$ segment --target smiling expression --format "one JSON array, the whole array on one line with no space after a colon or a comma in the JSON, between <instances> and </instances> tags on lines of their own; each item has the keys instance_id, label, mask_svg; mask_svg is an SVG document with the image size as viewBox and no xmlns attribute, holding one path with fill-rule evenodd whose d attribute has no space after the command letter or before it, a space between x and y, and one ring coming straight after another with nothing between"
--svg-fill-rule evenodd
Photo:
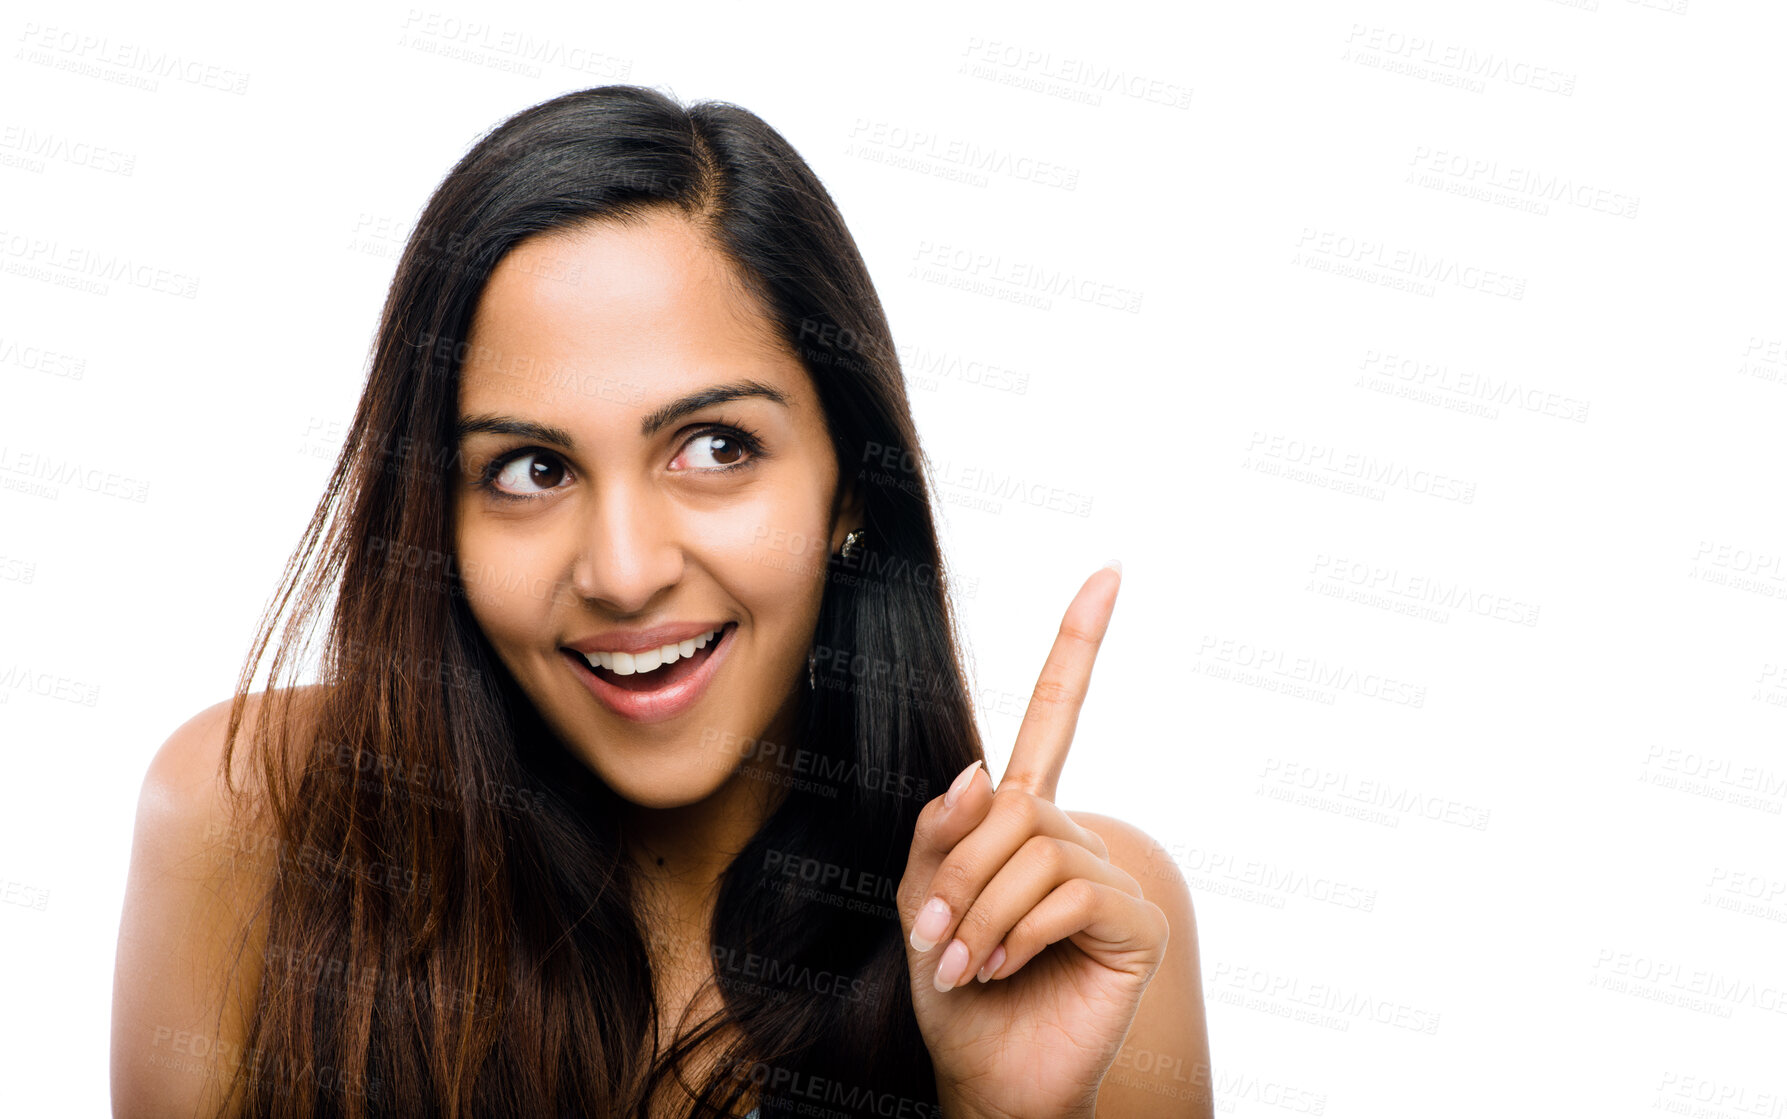
<instances>
[{"instance_id":1,"label":"smiling expression","mask_svg":"<svg viewBox=\"0 0 1787 1119\"><path fill-rule=\"evenodd\" d=\"M678 211L662 206L629 223L604 221L530 237L495 267L476 308L459 387L460 452L453 496L455 545L470 610L497 654L557 737L620 795L643 807L676 807L710 796L762 742L786 743L818 616L826 558L857 523L855 506L837 499L838 464L821 405L804 366L779 338L732 264ZM721 626L724 632L691 659L619 677L570 650L626 650Z\"/></svg>"}]
</instances>

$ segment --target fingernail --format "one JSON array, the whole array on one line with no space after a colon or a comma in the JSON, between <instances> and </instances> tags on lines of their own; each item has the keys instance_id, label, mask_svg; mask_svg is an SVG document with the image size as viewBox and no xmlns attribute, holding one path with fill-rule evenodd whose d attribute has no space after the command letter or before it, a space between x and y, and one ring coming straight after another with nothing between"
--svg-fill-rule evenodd
<instances>
[{"instance_id":1,"label":"fingernail","mask_svg":"<svg viewBox=\"0 0 1787 1119\"><path fill-rule=\"evenodd\" d=\"M934 981L934 987L940 992L948 992L958 983L969 961L969 950L962 940L954 939L941 957Z\"/></svg>"},{"instance_id":2,"label":"fingernail","mask_svg":"<svg viewBox=\"0 0 1787 1119\"><path fill-rule=\"evenodd\" d=\"M981 983L986 983L1005 961L1007 955L1004 946L1000 944L977 973L977 980Z\"/></svg>"},{"instance_id":3,"label":"fingernail","mask_svg":"<svg viewBox=\"0 0 1787 1119\"><path fill-rule=\"evenodd\" d=\"M948 926L950 915L950 908L942 898L933 897L925 905L915 922L909 941L916 950L924 952L933 948Z\"/></svg>"},{"instance_id":4,"label":"fingernail","mask_svg":"<svg viewBox=\"0 0 1787 1119\"><path fill-rule=\"evenodd\" d=\"M1122 571L1122 565L1120 560L1112 559L1102 566L1116 571L1120 576Z\"/></svg>"},{"instance_id":5,"label":"fingernail","mask_svg":"<svg viewBox=\"0 0 1787 1119\"><path fill-rule=\"evenodd\" d=\"M971 782L974 773L982 763L977 759L959 774L954 780L946 792L944 798L945 808L952 807Z\"/></svg>"}]
</instances>

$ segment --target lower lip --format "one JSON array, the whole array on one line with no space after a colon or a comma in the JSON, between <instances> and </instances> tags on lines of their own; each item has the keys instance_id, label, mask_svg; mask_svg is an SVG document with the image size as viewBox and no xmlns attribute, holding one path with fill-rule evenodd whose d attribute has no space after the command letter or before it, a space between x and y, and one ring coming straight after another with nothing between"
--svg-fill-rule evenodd
<instances>
[{"instance_id":1,"label":"lower lip","mask_svg":"<svg viewBox=\"0 0 1787 1119\"><path fill-rule=\"evenodd\" d=\"M582 655L572 650L560 650L571 662L572 670L595 697L614 714L636 723L655 723L672 719L688 710L698 701L730 651L736 623L729 623L715 640L710 651L690 675L662 688L649 691L635 691L621 688L607 681L601 673L590 667Z\"/></svg>"}]
</instances>

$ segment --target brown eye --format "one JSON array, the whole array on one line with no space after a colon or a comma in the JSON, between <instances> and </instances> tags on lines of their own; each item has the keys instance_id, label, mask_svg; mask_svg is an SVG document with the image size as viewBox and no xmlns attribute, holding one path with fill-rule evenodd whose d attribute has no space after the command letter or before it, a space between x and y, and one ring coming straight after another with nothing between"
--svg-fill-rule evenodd
<instances>
[{"instance_id":1,"label":"brown eye","mask_svg":"<svg viewBox=\"0 0 1787 1119\"><path fill-rule=\"evenodd\" d=\"M734 441L722 435L711 435L704 437L708 442L708 449L715 462L722 465L729 465L738 461L742 454L742 448Z\"/></svg>"},{"instance_id":2,"label":"brown eye","mask_svg":"<svg viewBox=\"0 0 1787 1119\"><path fill-rule=\"evenodd\" d=\"M762 452L751 437L727 428L716 428L698 432L685 443L683 451L670 469L697 472L722 472L748 465Z\"/></svg>"},{"instance_id":3,"label":"brown eye","mask_svg":"<svg viewBox=\"0 0 1787 1119\"><path fill-rule=\"evenodd\" d=\"M526 496L555 488L561 483L565 475L565 467L555 458L541 452L529 452L518 455L502 464L494 479L495 488L506 494Z\"/></svg>"}]
</instances>

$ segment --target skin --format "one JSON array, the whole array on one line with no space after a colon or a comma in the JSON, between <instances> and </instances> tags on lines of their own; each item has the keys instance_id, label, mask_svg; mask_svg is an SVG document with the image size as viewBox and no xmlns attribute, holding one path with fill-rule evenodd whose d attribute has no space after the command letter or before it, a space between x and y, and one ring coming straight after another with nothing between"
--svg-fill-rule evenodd
<instances>
[{"instance_id":1,"label":"skin","mask_svg":"<svg viewBox=\"0 0 1787 1119\"><path fill-rule=\"evenodd\" d=\"M606 222L530 238L497 264L476 310L460 387L460 417L503 416L562 428L570 445L526 436L480 433L465 438L454 494L456 546L471 611L493 647L560 741L633 808L626 828L653 928L661 1012L671 1028L711 973L707 934L719 875L766 819L785 787L772 778L792 722L821 601L826 551L837 552L861 516L853 492L838 493L838 464L821 406L802 362L784 345L734 267L678 212L660 207L638 223ZM694 706L664 722L641 724L616 715L589 692L561 651L564 644L618 627L737 622L726 661ZM748 380L773 389L785 403L754 396L698 408L649 435L640 429L647 414L699 390ZM721 422L745 428L760 445L754 456L738 441L717 444L702 428ZM520 499L511 501L475 484L494 461L498 488Z\"/></svg>"},{"instance_id":2,"label":"skin","mask_svg":"<svg viewBox=\"0 0 1787 1119\"><path fill-rule=\"evenodd\" d=\"M686 217L661 209L632 224L604 223L529 238L496 266L476 311L460 388L460 417L504 416L561 428L567 443L482 431L467 437L450 483L457 557L472 615L556 737L631 806L627 829L654 931L663 1012L671 1027L712 972L706 937L718 877L776 806L776 756L790 735L821 599L825 559L861 521L857 495L840 481L822 410L802 363L780 343L746 283ZM1172 860L1146 834L1116 819L1057 809L1053 795L1116 594L1116 575L1095 574L1071 605L998 788L976 767L949 804L941 794L922 811L898 897L908 935L926 898L944 897L952 915L934 947L908 946L916 1015L936 1068L944 1116L957 1117L1210 1115L1207 1047L1192 900ZM205 1078L156 1065L168 1031L203 1029L221 1001L227 1007L222 1039L240 1038L248 1004L205 985L226 969L221 936L265 882L266 866L225 859L227 806L215 779L221 752L220 704L179 729L152 762L139 812L115 983L113 1086L119 1115L183 1114L205 1095ZM582 686L560 646L614 626L736 621L728 660L695 706L667 722L640 725L613 714ZM645 435L641 418L687 392L748 379L776 391L785 403L754 397L705 406ZM761 443L760 458L698 431L721 421L749 429ZM938 965L959 939L967 983L937 990ZM475 483L490 462L514 450L495 482L521 500L503 501ZM1003 945L1008 956L983 986L972 975Z\"/></svg>"},{"instance_id":3,"label":"skin","mask_svg":"<svg viewBox=\"0 0 1787 1119\"><path fill-rule=\"evenodd\" d=\"M1071 602L1035 689L998 789L975 764L921 812L898 894L916 1015L934 1065L945 1116L1003 1119L1041 1115L1089 1119L1142 1115L1210 1116L1213 1108L1194 919L1188 890L1172 859L1137 828L1093 813L1066 813L1053 803L1095 660L1114 607L1120 575L1109 567L1094 574ZM920 917L938 904L941 916Z\"/></svg>"},{"instance_id":4,"label":"skin","mask_svg":"<svg viewBox=\"0 0 1787 1119\"><path fill-rule=\"evenodd\" d=\"M220 770L231 703L225 701L203 710L176 729L156 752L142 782L115 962L110 1057L113 1114L121 1119L216 1115L223 1100L221 1088L236 1061L242 1058L265 945L265 927L256 925L240 958L233 953L243 917L272 884L279 862L264 844L271 827L228 794ZM318 691L310 686L293 689L291 716L298 741L309 741L310 706ZM259 781L254 753L240 745L230 760L237 789L253 789ZM259 692L248 696L240 744L251 741L267 697ZM227 1114L239 1114L238 1098Z\"/></svg>"},{"instance_id":5,"label":"skin","mask_svg":"<svg viewBox=\"0 0 1787 1119\"><path fill-rule=\"evenodd\" d=\"M494 649L564 744L636 810L628 830L640 843L641 864L676 912L698 919L705 890L773 808L775 751L787 742L820 604L826 546L835 553L858 520L852 495L837 493L838 468L823 413L803 365L780 341L733 269L677 212L661 208L637 225L607 223L531 238L498 263L477 309L461 383L460 416L501 415L561 427L574 441L569 447L520 436L479 433L465 439L455 492L456 542L472 611ZM612 713L586 690L560 650L565 643L619 626L737 621L726 663L694 707L665 723L637 724ZM750 397L697 409L647 437L640 432L642 417L665 403L706 387L745 380L770 386L788 403ZM698 429L720 421L754 431L762 452L738 470L722 473L717 466L748 460L735 444L717 445ZM525 500L504 501L473 484L488 463L523 447L536 449L504 465L499 487Z\"/></svg>"},{"instance_id":6,"label":"skin","mask_svg":"<svg viewBox=\"0 0 1787 1119\"><path fill-rule=\"evenodd\" d=\"M456 507L459 553L468 569L523 570L529 579L488 581L530 591L473 590L473 612L499 654L564 742L636 808L633 828L646 839L641 862L668 915L666 942L696 945L676 986L685 992L701 973L712 885L767 815L773 782L756 779L753 739L783 744L822 594L819 564L796 565L764 544L766 529L840 548L856 517L853 497L836 494L837 468L817 399L797 358L779 346L745 285L691 224L667 210L636 226L606 224L526 242L497 267L477 313L460 414L500 413L563 425L577 443L549 461L542 481L516 470L514 490L545 495L528 502L498 502L468 483L488 460L528 442L514 437L473 436ZM934 948L908 941L915 1006L948 1116L1209 1114L1207 1050L1191 900L1173 863L1145 835L1115 819L1064 813L1052 800L1118 587L1115 572L1100 572L1073 601L1040 680L1000 789L976 773L950 805L940 795L921 815L901 889L902 918L910 935L926 898L943 896L953 915ZM613 623L738 618L733 655L695 708L665 723L644 727L613 716L576 681L557 650L566 641ZM571 366L599 383L642 386L645 410L711 383L751 377L784 392L791 409L754 399L689 415L689 425L727 414L762 432L765 454L754 467L717 477L672 468L712 459L682 459L688 426L642 438L636 409L567 388L520 385L502 369ZM969 978L1003 945L1008 955L987 983L936 989L940 961L965 962ZM1134 1074L1101 1084L1127 1042ZM718 730L718 742L742 742L743 753L702 749L697 739ZM554 280L565 268L583 279L574 287ZM1162 1055L1176 1062L1177 1076L1159 1071Z\"/></svg>"}]
</instances>

